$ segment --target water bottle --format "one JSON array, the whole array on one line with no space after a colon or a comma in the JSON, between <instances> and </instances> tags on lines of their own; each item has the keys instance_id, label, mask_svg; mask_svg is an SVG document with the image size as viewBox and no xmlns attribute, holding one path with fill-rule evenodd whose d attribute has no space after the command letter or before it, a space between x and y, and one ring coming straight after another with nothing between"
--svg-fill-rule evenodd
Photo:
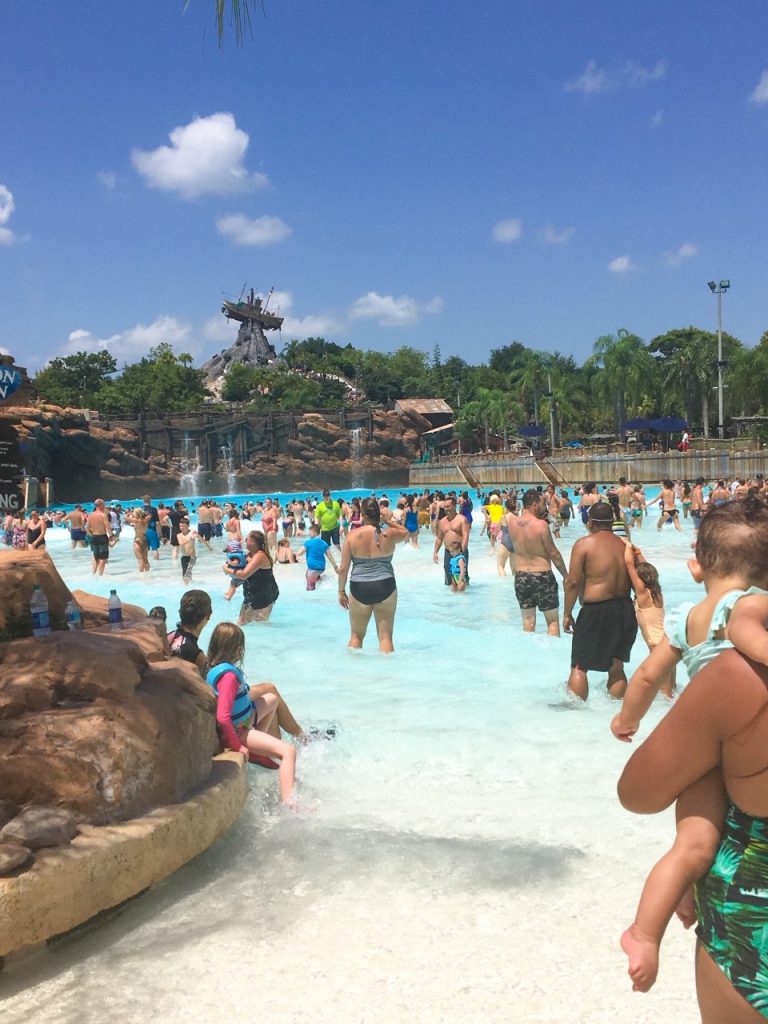
<instances>
[{"instance_id":1,"label":"water bottle","mask_svg":"<svg viewBox=\"0 0 768 1024\"><path fill-rule=\"evenodd\" d=\"M68 629L73 631L82 629L81 613L79 606L72 597L66 604L65 609L65 616Z\"/></svg>"},{"instance_id":2,"label":"water bottle","mask_svg":"<svg viewBox=\"0 0 768 1024\"><path fill-rule=\"evenodd\" d=\"M32 628L33 636L38 637L51 634L49 610L48 602L46 597L39 584L34 584L32 596L30 604L30 609L32 620Z\"/></svg>"},{"instance_id":3,"label":"water bottle","mask_svg":"<svg viewBox=\"0 0 768 1024\"><path fill-rule=\"evenodd\" d=\"M109 624L113 630L117 630L121 628L122 620L122 603L115 589L111 589L108 604L108 608Z\"/></svg>"}]
</instances>

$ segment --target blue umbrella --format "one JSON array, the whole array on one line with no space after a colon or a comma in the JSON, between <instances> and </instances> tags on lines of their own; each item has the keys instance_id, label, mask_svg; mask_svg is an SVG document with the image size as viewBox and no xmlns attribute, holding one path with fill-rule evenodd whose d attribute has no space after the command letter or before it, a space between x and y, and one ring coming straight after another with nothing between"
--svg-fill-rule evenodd
<instances>
[{"instance_id":1,"label":"blue umbrella","mask_svg":"<svg viewBox=\"0 0 768 1024\"><path fill-rule=\"evenodd\" d=\"M679 417L667 416L649 422L650 428L662 433L676 433L687 429L687 422Z\"/></svg>"},{"instance_id":2,"label":"blue umbrella","mask_svg":"<svg viewBox=\"0 0 768 1024\"><path fill-rule=\"evenodd\" d=\"M519 428L519 433L525 437L534 437L541 436L547 433L546 428L535 425L527 425Z\"/></svg>"}]
</instances>

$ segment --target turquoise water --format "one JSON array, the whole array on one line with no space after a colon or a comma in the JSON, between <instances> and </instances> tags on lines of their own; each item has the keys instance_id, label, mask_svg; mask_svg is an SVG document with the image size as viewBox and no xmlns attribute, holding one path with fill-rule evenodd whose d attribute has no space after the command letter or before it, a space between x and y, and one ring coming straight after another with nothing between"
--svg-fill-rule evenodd
<instances>
[{"instance_id":1,"label":"turquoise water","mask_svg":"<svg viewBox=\"0 0 768 1024\"><path fill-rule=\"evenodd\" d=\"M399 597L393 657L380 656L371 634L362 653L349 653L347 616L338 606L334 576L307 594L301 566L276 566L281 595L269 623L247 626L247 677L275 680L303 726L337 723L338 738L301 749L298 764L300 802L314 813L291 815L278 808L275 774L252 768L252 797L238 825L223 841L110 921L8 970L2 978L4 1023L160 1019L171 1021L269 1020L275 1022L550 1022L612 1023L619 1019L687 1024L698 1021L692 975L693 936L672 924L665 941L660 980L647 997L631 993L617 936L632 917L645 872L672 840L673 816L632 817L618 806L614 786L630 749L612 739L608 726L614 708L595 673L589 706L573 711L562 700L569 662L569 641L522 633L511 577L501 578L476 521L471 542L471 589L453 596L431 558L432 536L422 531L420 549L400 548L396 556ZM106 578L92 578L88 551L71 551L65 531L51 530L49 549L68 584L104 595L115 585L124 601L167 606L170 622L184 588L165 548L149 576L139 580L127 530L110 560ZM698 595L686 569L693 529L656 531L654 518L635 538L660 571L668 608ZM214 622L237 614L224 600L223 554L200 549L193 582L213 595ZM584 528L574 523L558 543L566 556ZM665 710L658 702L644 724L651 728ZM645 655L639 640L631 666Z\"/></svg>"}]
</instances>

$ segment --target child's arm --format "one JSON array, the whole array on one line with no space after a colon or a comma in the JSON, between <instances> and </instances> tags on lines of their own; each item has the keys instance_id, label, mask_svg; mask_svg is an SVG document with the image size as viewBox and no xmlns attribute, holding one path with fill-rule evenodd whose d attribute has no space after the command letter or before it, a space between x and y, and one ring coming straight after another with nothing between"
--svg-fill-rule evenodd
<instances>
[{"instance_id":1,"label":"child's arm","mask_svg":"<svg viewBox=\"0 0 768 1024\"><path fill-rule=\"evenodd\" d=\"M638 598L643 597L648 592L647 588L637 573L636 562L636 555L640 554L639 550L634 548L629 542L625 544L624 556L625 566L629 575L631 584Z\"/></svg>"},{"instance_id":2,"label":"child's arm","mask_svg":"<svg viewBox=\"0 0 768 1024\"><path fill-rule=\"evenodd\" d=\"M247 755L247 748L240 743L232 723L232 710L238 687L237 677L231 672L227 672L222 675L217 685L218 692L217 701L216 718L227 748L236 752L241 751Z\"/></svg>"},{"instance_id":3,"label":"child's arm","mask_svg":"<svg viewBox=\"0 0 768 1024\"><path fill-rule=\"evenodd\" d=\"M742 598L737 602L730 614L726 632L727 637L737 650L751 660L768 665L768 597L757 595L750 595Z\"/></svg>"},{"instance_id":4,"label":"child's arm","mask_svg":"<svg viewBox=\"0 0 768 1024\"><path fill-rule=\"evenodd\" d=\"M648 710L660 688L661 684L668 676L672 669L681 660L681 654L678 649L671 646L666 635L636 670L629 682L620 713L611 721L611 731L616 738L624 742L631 742L631 738L638 730L640 721Z\"/></svg>"}]
</instances>

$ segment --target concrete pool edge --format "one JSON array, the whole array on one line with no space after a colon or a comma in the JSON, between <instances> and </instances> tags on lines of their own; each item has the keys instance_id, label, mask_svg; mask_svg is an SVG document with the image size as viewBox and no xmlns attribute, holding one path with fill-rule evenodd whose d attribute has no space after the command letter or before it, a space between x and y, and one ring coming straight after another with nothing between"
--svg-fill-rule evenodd
<instances>
[{"instance_id":1,"label":"concrete pool edge","mask_svg":"<svg viewBox=\"0 0 768 1024\"><path fill-rule=\"evenodd\" d=\"M141 817L114 825L100 826L82 825L79 834L69 846L40 851L32 868L18 875L0 879L0 958L69 931L133 897L167 877L216 842L238 819L248 796L247 772L239 754L225 753L214 758L211 776L205 786L182 803L159 807Z\"/></svg>"}]
</instances>

